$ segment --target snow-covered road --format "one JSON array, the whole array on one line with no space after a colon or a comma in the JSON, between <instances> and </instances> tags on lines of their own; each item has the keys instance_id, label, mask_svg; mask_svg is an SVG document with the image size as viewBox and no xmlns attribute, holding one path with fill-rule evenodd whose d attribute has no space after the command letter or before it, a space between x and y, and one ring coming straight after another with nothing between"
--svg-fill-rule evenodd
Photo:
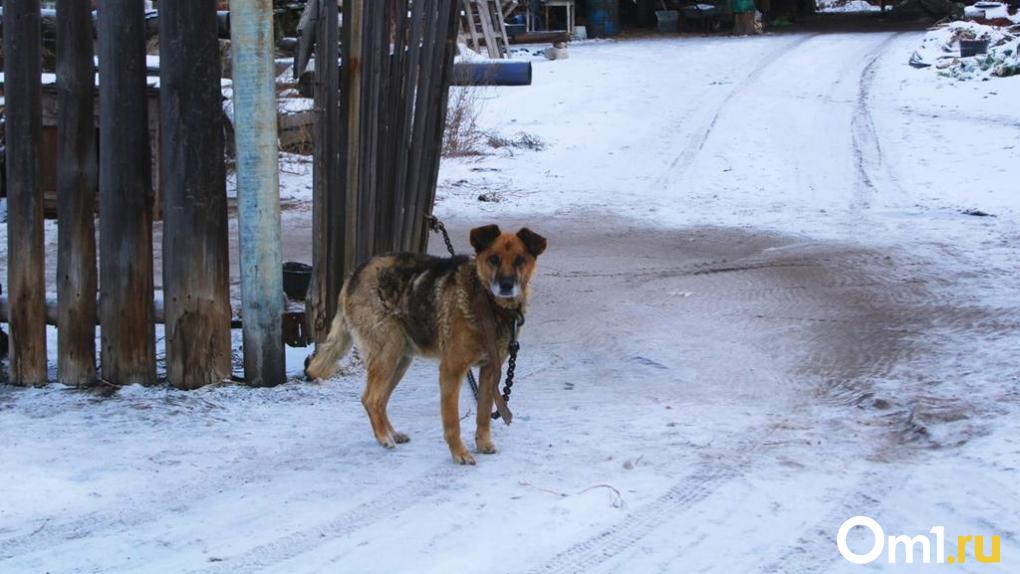
<instances>
[{"instance_id":1,"label":"snow-covered road","mask_svg":"<svg viewBox=\"0 0 1020 574\"><path fill-rule=\"evenodd\" d=\"M940 523L948 533L1002 536L1002 564L955 565L959 572L1014 572L1020 551L1018 284L1016 277L1020 214L1016 182L1020 137L1020 78L962 84L906 67L919 32L802 33L750 38L686 38L591 42L572 47L569 61L536 61L533 87L486 90L481 123L500 134L531 133L547 143L544 151L502 151L444 162L437 208L464 250L469 227L494 221L510 229L525 223L550 239L542 257L511 404L516 424L494 429L499 454L480 457L476 468L450 465L439 422L435 365L419 360L394 395L390 417L413 441L388 452L375 445L359 401L363 373L355 363L344 376L320 384L294 383L273 389L218 388L191 392L128 388L109 398L58 389L0 389L0 571L379 572L637 572L802 573L859 571L838 555L833 538L843 520L860 513L877 518L889 534L922 533ZM307 210L287 212L291 234L308 229ZM910 566L874 564L873 568L909 573ZM964 216L963 209L980 209L997 217ZM487 191L499 201L477 201Z\"/></svg>"}]
</instances>

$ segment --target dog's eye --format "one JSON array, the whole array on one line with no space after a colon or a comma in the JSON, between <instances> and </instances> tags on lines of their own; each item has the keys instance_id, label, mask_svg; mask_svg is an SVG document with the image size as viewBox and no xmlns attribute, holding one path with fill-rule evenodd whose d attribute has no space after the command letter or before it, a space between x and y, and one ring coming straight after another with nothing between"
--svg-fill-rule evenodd
<instances>
[{"instance_id":1,"label":"dog's eye","mask_svg":"<svg viewBox=\"0 0 1020 574\"><path fill-rule=\"evenodd\" d=\"M517 255L514 260L513 265L516 267L520 267L524 264L525 260L525 258L521 255Z\"/></svg>"},{"instance_id":2,"label":"dog's eye","mask_svg":"<svg viewBox=\"0 0 1020 574\"><path fill-rule=\"evenodd\" d=\"M492 255L488 260L488 262L491 266L495 267L499 266L500 262L500 257L496 255Z\"/></svg>"}]
</instances>

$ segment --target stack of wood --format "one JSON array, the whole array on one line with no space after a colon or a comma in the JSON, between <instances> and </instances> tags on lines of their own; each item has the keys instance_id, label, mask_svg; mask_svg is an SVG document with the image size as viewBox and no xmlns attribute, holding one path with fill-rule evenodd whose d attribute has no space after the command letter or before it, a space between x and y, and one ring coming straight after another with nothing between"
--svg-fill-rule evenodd
<instances>
[{"instance_id":1,"label":"stack of wood","mask_svg":"<svg viewBox=\"0 0 1020 574\"><path fill-rule=\"evenodd\" d=\"M491 59L498 59L506 57L508 50L508 38L505 26L505 19L502 0L461 0L462 4L461 26L464 31L463 35L469 47L479 53L486 53Z\"/></svg>"}]
</instances>

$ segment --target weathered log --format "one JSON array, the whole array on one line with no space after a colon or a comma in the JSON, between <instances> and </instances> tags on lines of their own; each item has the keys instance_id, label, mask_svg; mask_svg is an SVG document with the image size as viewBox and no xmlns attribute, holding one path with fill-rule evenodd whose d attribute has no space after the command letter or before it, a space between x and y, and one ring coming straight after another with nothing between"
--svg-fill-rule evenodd
<instances>
[{"instance_id":1,"label":"weathered log","mask_svg":"<svg viewBox=\"0 0 1020 574\"><path fill-rule=\"evenodd\" d=\"M58 126L57 173L58 235L57 290L60 307L58 338L58 380L65 384L82 387L96 381L95 353L95 326L97 319L96 293L97 287L95 224L97 157L94 111L93 39L88 4L79 0L59 0L57 4L57 72Z\"/></svg>"},{"instance_id":2,"label":"weathered log","mask_svg":"<svg viewBox=\"0 0 1020 574\"><path fill-rule=\"evenodd\" d=\"M339 148L341 131L339 93L340 70L335 66L317 66L315 72L314 94L316 105L313 178L313 273L310 292L306 304L307 316L310 322L308 330L318 342L324 340L337 307L337 300L344 276L344 203ZM318 2L310 2L303 19L302 44L311 36L322 40L313 44L317 61L336 62L338 57L338 10L335 2L324 2L318 10L312 8Z\"/></svg>"},{"instance_id":3,"label":"weathered log","mask_svg":"<svg viewBox=\"0 0 1020 574\"><path fill-rule=\"evenodd\" d=\"M3 25L6 120L6 189L7 193L8 289L12 304L10 317L11 343L10 379L12 383L22 385L41 385L47 382L46 328L41 318L44 308L43 295L45 291L44 257L43 201L39 170L41 143L41 84L40 80L41 38L39 0L7 0Z\"/></svg>"},{"instance_id":4,"label":"weathered log","mask_svg":"<svg viewBox=\"0 0 1020 574\"><path fill-rule=\"evenodd\" d=\"M163 270L166 310L166 364L168 381L176 388L192 389L223 381L231 376L231 358L228 239L220 80L220 60L217 35L216 0L162 3L160 15L160 53L162 161L164 178Z\"/></svg>"},{"instance_id":5,"label":"weathered log","mask_svg":"<svg viewBox=\"0 0 1020 574\"><path fill-rule=\"evenodd\" d=\"M103 379L119 385L156 383L153 318L152 195L147 105L145 47L145 16L142 3L136 0L103 0L99 16L100 108L100 283L101 295L100 316L102 340L101 351Z\"/></svg>"},{"instance_id":6,"label":"weathered log","mask_svg":"<svg viewBox=\"0 0 1020 574\"><path fill-rule=\"evenodd\" d=\"M540 31L538 32L526 32L510 36L509 41L510 44L528 44L547 43L554 44L562 42L568 42L570 39L570 34L565 31Z\"/></svg>"},{"instance_id":7,"label":"weathered log","mask_svg":"<svg viewBox=\"0 0 1020 574\"><path fill-rule=\"evenodd\" d=\"M235 121L242 313L244 318L243 349L246 381L255 387L281 384L285 378L285 358L283 350L281 317L283 302L282 273L268 271L282 269L280 220L276 98L274 79L272 6L270 0L250 0L234 4L231 32Z\"/></svg>"}]
</instances>

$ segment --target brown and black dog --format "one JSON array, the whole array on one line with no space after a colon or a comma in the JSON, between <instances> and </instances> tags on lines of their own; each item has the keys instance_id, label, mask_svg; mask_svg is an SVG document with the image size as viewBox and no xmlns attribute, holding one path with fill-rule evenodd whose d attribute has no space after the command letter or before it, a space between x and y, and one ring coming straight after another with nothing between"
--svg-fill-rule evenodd
<instances>
[{"instance_id":1,"label":"brown and black dog","mask_svg":"<svg viewBox=\"0 0 1020 574\"><path fill-rule=\"evenodd\" d=\"M367 381L362 400L378 442L387 449L408 441L408 436L393 429L386 412L388 400L416 354L440 359L441 412L445 438L455 462L462 464L476 463L461 439L458 401L461 384L471 366L481 365L477 410L476 451L488 454L496 452L490 433L490 419L502 364L506 359L513 323L524 314L537 257L545 251L546 239L524 227L515 234L502 232L496 224L472 229L469 237L476 254L474 258L463 256L443 258L414 254L391 254L374 257L355 270L345 282L327 340L318 345L305 370L310 378L327 378L335 372L338 362L356 343L367 365ZM495 328L486 328L482 321L489 321Z\"/></svg>"}]
</instances>

